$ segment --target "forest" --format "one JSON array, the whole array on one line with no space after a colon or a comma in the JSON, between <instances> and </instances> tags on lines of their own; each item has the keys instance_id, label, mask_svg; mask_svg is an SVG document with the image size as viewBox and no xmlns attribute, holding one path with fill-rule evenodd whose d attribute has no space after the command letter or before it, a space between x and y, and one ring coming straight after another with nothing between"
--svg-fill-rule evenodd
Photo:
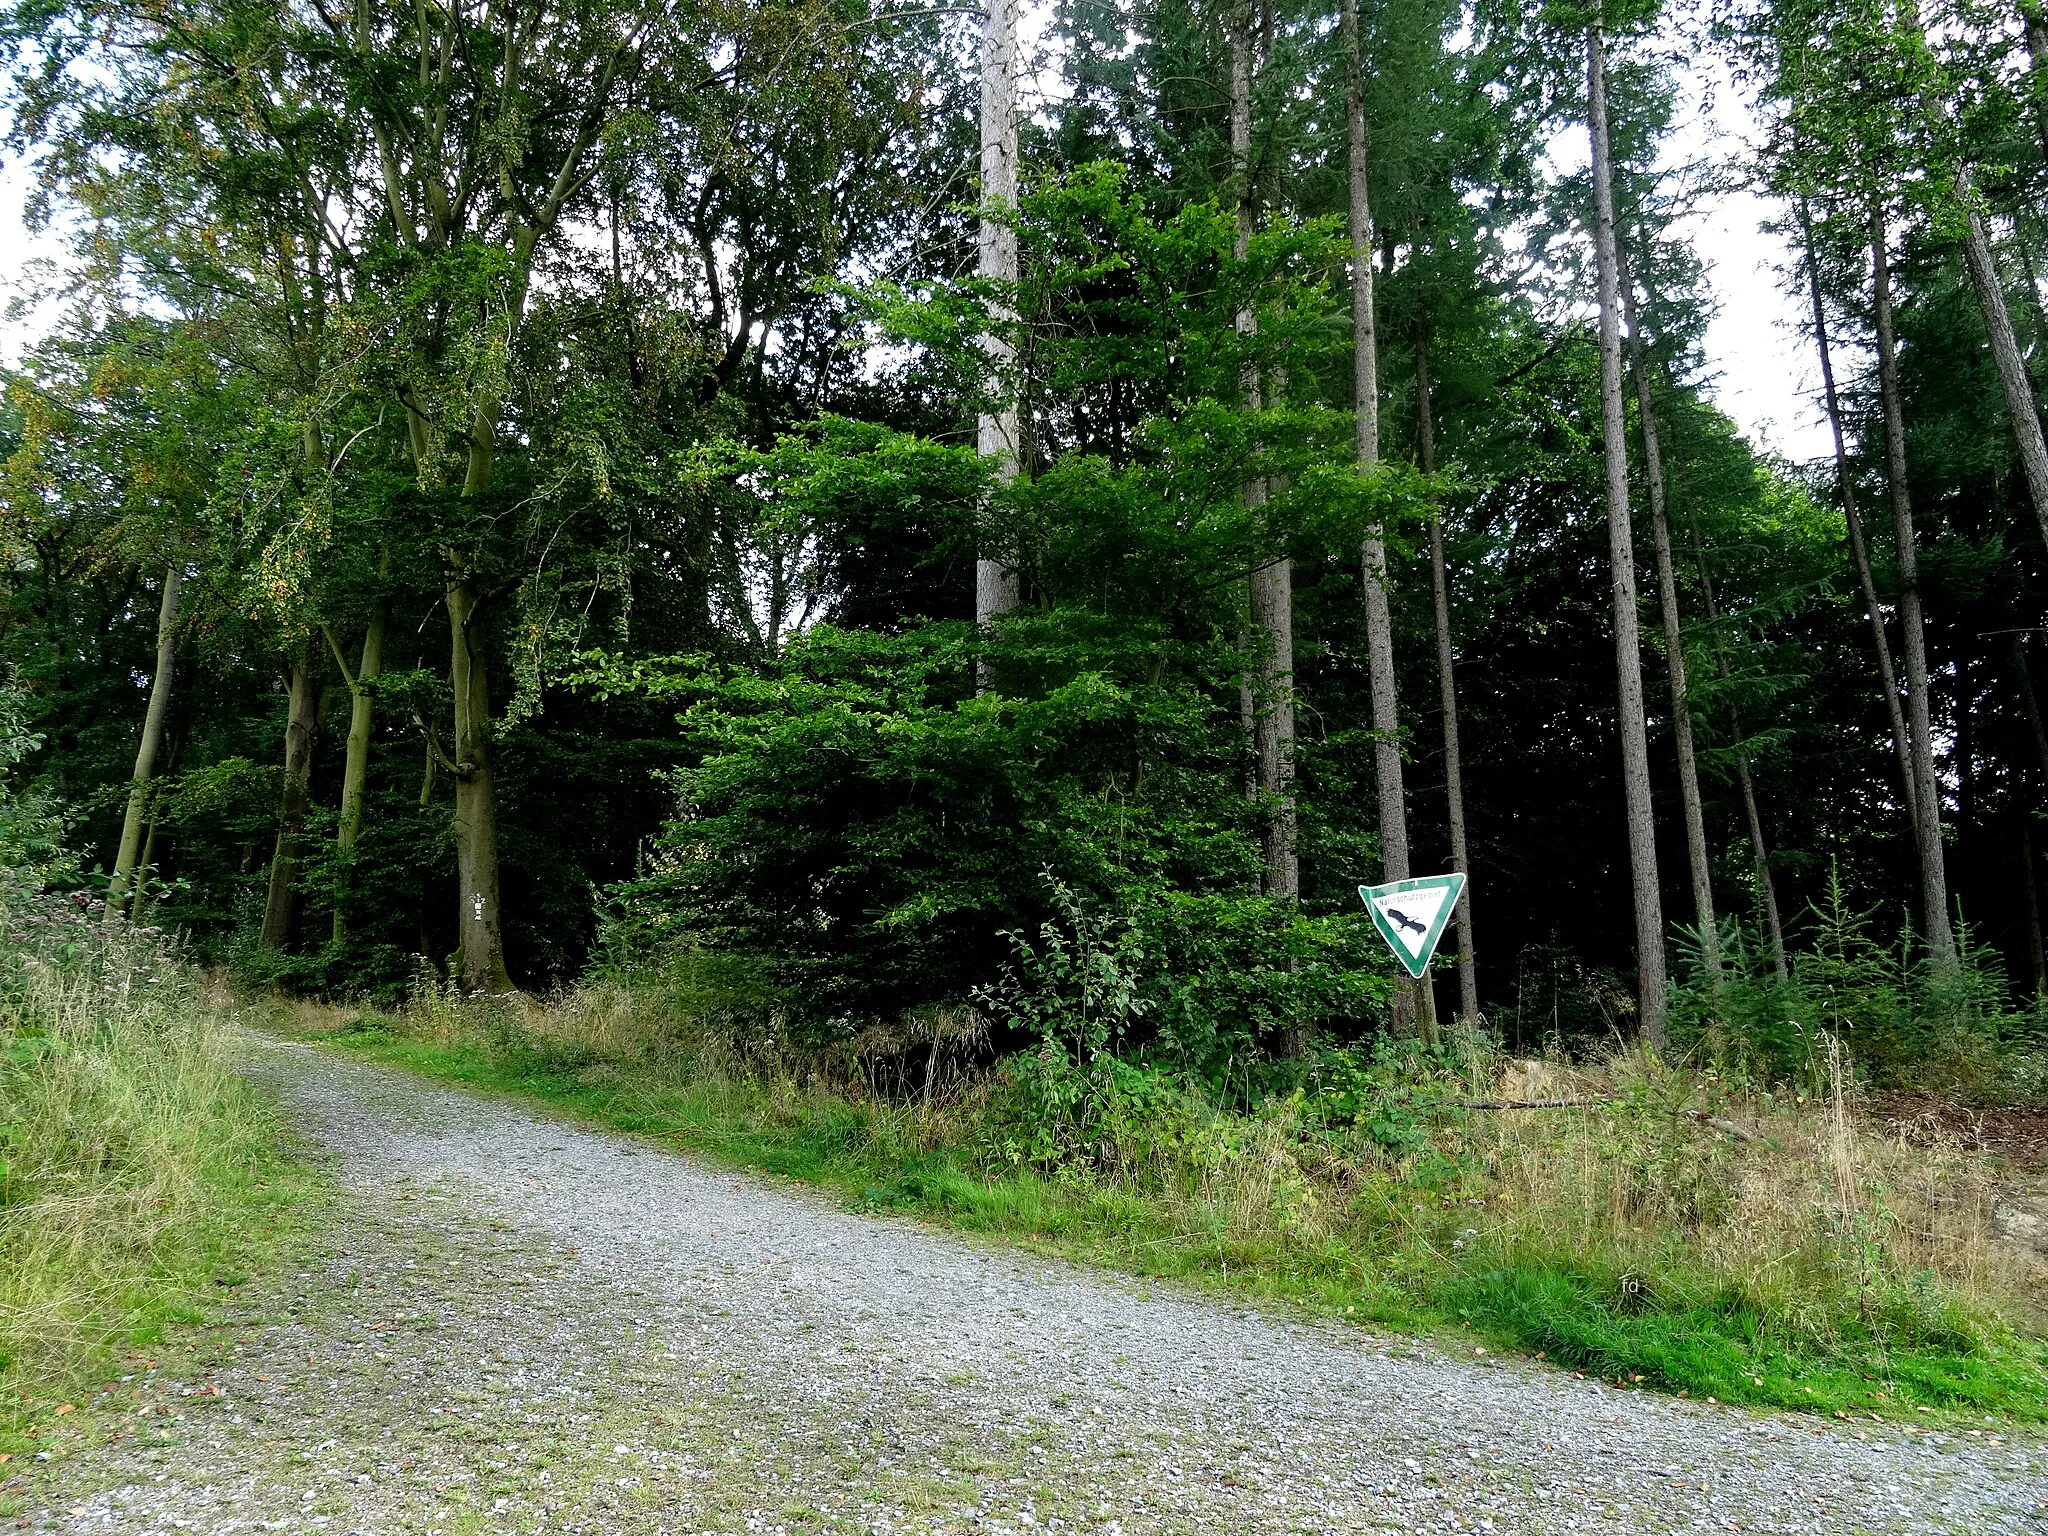
<instances>
[{"instance_id":1,"label":"forest","mask_svg":"<svg viewBox=\"0 0 2048 1536\"><path fill-rule=\"evenodd\" d=\"M1229 1063L1458 1018L1518 1048L1670 1035L1673 988L1769 987L1845 923L1901 976L1983 976L2010 1033L2047 981L2035 840L2048 743L2031 677L2048 489L2039 407L2048 26L2029 9L1785 0L1680 11L1393 0L1371 8L1057 4L1020 37L1014 7L520 5L405 9L28 2L7 13L9 134L68 257L38 278L60 317L7 374L1 651L30 746L9 772L62 804L93 891L248 978L308 995L394 999L423 983L538 992L685 948L747 968L795 1036L821 1040L1002 987L1016 943L1065 911L1101 926L1135 981L1117 1028L1214 1081ZM1812 465L1760 452L1712 402L1711 295L1687 220L1737 186L1767 193L1795 262L1771 273L1807 310L1837 451ZM1399 986L1357 903L1359 884L1454 868L1471 876L1433 986ZM1757 126L1743 154L1682 156L1702 68L1719 74Z\"/></svg>"},{"instance_id":2,"label":"forest","mask_svg":"<svg viewBox=\"0 0 2048 1536\"><path fill-rule=\"evenodd\" d=\"M6 151L32 185L25 219L60 256L18 272L0 447L0 1373L84 1371L304 1199L272 1101L239 1064L279 1033L839 1192L849 1202L1404 1328L1457 1330L1614 1383L1801 1410L2046 1413L2048 982L2040 890L2048 747L2036 667L2048 581L2047 11L1941 0L1554 3L698 0L8 0L0 12ZM1776 290L1798 314L1833 452L1797 463L1750 439L1722 407L1715 306ZM1373 927L1360 888L1452 872L1468 877L1431 972L1410 980ZM1734 197L1768 211L1782 266L1712 277L1699 232Z\"/></svg>"}]
</instances>

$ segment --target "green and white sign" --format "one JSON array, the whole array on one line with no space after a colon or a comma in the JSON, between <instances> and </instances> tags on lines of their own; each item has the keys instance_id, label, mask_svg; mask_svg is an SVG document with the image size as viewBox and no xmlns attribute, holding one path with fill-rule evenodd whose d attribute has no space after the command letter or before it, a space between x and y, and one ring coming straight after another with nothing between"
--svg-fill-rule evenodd
<instances>
[{"instance_id":1,"label":"green and white sign","mask_svg":"<svg viewBox=\"0 0 2048 1536\"><path fill-rule=\"evenodd\" d=\"M1360 886L1360 893L1376 927L1412 978L1424 977L1467 878L1461 872L1444 875L1404 880L1376 886Z\"/></svg>"}]
</instances>

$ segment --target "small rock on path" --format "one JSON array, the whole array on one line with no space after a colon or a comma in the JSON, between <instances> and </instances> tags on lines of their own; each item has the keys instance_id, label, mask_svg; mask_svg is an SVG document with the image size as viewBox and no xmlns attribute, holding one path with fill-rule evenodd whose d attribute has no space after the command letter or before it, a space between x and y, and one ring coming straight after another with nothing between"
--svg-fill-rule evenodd
<instances>
[{"instance_id":1,"label":"small rock on path","mask_svg":"<svg viewBox=\"0 0 2048 1536\"><path fill-rule=\"evenodd\" d=\"M1479 1362L1329 1323L1300 1321L834 1208L812 1195L291 1043L258 1041L258 1068L332 1158L345 1195L329 1251L298 1273L253 1285L228 1323L210 1375L140 1381L130 1432L48 1466L23 1526L70 1533L646 1533L1147 1533L1555 1532L2048 1533L2048 1455L2038 1441L1838 1426L1619 1391L1523 1363Z\"/></svg>"}]
</instances>

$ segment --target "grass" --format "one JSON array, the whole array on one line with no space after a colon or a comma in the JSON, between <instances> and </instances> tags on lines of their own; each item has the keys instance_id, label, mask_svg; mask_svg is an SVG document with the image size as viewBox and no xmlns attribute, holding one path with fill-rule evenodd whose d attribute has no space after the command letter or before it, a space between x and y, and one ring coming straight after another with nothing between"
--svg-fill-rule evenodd
<instances>
[{"instance_id":1,"label":"grass","mask_svg":"<svg viewBox=\"0 0 2048 1536\"><path fill-rule=\"evenodd\" d=\"M283 1125L258 1091L240 1075L230 1001L176 961L157 934L98 917L52 895L12 891L0 896L0 1263L0 1457L38 1446L83 1395L121 1369L124 1355L156 1346L172 1325L203 1320L211 1298L252 1278L285 1237L302 1227L318 1193L311 1173L286 1153Z\"/></svg>"},{"instance_id":2,"label":"grass","mask_svg":"<svg viewBox=\"0 0 2048 1536\"><path fill-rule=\"evenodd\" d=\"M1316 1118L1313 1096L1293 1095L1256 1114L1222 1114L1185 1093L1106 1109L1108 1133L1048 1160L1019 1155L1033 1133L1016 1070L943 1079L937 1091L878 1096L883 1057L738 1048L671 998L611 986L578 992L547 1006L429 998L395 1015L278 1003L271 1021L292 1033L433 1078L522 1097L566 1115L823 1188L854 1209L901 1214L1098 1264L1441 1338L1462 1349L1514 1351L1620 1385L1751 1405L1855 1416L2048 1419L2048 1365L2039 1263L1993 1235L1989 1215L2005 1173L1980 1154L1937 1142L1901 1140L1857 1119L1846 1082L1834 1097L1711 1099L1717 1116L1739 1115L1760 1139L1735 1140L1694 1117L1715 1085L1631 1056L1592 1069L1472 1058L1466 1079L1512 1095L1612 1099L1591 1109L1491 1114L1361 1107L1380 1134Z\"/></svg>"}]
</instances>

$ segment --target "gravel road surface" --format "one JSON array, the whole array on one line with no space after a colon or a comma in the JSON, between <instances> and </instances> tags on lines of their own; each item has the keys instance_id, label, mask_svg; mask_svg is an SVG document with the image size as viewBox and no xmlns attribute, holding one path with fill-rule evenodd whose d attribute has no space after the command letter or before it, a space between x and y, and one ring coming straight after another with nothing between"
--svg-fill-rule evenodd
<instances>
[{"instance_id":1,"label":"gravel road surface","mask_svg":"<svg viewBox=\"0 0 2048 1536\"><path fill-rule=\"evenodd\" d=\"M2048 1535L2048 1448L1992 1429L1924 1432L1762 1415L1616 1390L1530 1364L1496 1362L1113 1277L834 1207L811 1194L306 1048L264 1040L256 1066L331 1157L344 1194L324 1253L246 1288L203 1352L137 1372L95 1422L123 1427L31 1469L25 1528L71 1532L497 1533L1096 1532L1884 1532Z\"/></svg>"}]
</instances>

